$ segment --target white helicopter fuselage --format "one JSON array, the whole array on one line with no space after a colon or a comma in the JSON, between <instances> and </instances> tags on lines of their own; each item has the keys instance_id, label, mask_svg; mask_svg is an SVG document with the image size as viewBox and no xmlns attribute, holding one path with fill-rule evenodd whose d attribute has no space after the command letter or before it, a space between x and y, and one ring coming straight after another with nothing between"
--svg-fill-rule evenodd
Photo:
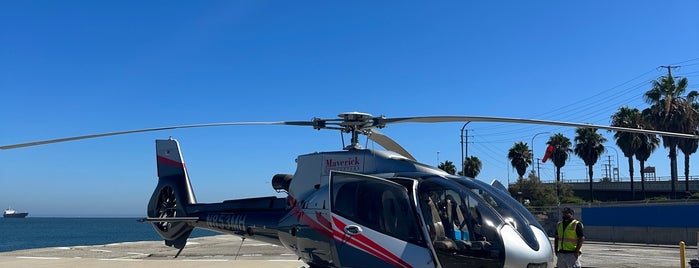
<instances>
[{"instance_id":1,"label":"white helicopter fuselage","mask_svg":"<svg viewBox=\"0 0 699 268\"><path fill-rule=\"evenodd\" d=\"M548 238L543 229L524 208L506 193L489 185L468 178L452 176L442 170L413 161L393 152L364 149L317 153L298 156L298 167L288 188L291 211L290 216L280 221L280 241L307 262L321 266L352 267L454 267L464 265L471 267L553 267L553 252ZM496 209L490 208L494 203L510 212L501 216Z\"/></svg>"}]
</instances>

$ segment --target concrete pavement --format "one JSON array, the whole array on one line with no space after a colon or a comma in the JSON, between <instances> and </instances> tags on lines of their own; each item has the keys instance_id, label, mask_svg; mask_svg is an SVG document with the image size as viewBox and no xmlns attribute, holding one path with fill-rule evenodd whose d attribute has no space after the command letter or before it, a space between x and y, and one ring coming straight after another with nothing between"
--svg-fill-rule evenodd
<instances>
[{"instance_id":1,"label":"concrete pavement","mask_svg":"<svg viewBox=\"0 0 699 268\"><path fill-rule=\"evenodd\" d=\"M161 241L132 242L92 246L60 247L24 250L7 252L0 252L0 267L147 267L151 268L164 267L215 267L296 268L306 266L303 262L298 261L296 256L283 247L246 239L241 245L242 239L236 236L218 235L219 236L203 237L190 239L186 247L177 259L172 258L178 251L166 246ZM660 268L673 268L680 267L680 255L678 246L632 244L620 244L593 242L586 242L581 259L584 267L625 268L649 267ZM697 257L697 246L690 246L686 251L686 261Z\"/></svg>"},{"instance_id":2,"label":"concrete pavement","mask_svg":"<svg viewBox=\"0 0 699 268\"><path fill-rule=\"evenodd\" d=\"M283 247L248 239L243 242L240 237L228 235L209 236L189 239L187 245L178 258L172 258L177 254L177 250L167 246L161 241L130 242L91 246L55 247L4 252L0 252L0 267L126 267L150 267L155 268L164 267L244 267L267 268L297 268L306 265L293 254Z\"/></svg>"}]
</instances>

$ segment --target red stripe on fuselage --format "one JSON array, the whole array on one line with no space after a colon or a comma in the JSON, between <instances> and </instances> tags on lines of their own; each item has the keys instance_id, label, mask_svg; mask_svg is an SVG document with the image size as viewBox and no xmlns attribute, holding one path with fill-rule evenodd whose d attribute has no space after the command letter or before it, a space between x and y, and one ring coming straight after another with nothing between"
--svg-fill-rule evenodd
<instances>
[{"instance_id":1,"label":"red stripe on fuselage","mask_svg":"<svg viewBox=\"0 0 699 268\"><path fill-rule=\"evenodd\" d=\"M317 221L328 229L328 230L332 229L331 222L325 218L324 218L320 212L316 212L315 214Z\"/></svg>"},{"instance_id":2,"label":"red stripe on fuselage","mask_svg":"<svg viewBox=\"0 0 699 268\"><path fill-rule=\"evenodd\" d=\"M157 156L157 162L160 164L162 164L170 166L180 167L185 168L185 164L183 163L172 160L165 157L159 156Z\"/></svg>"},{"instance_id":3,"label":"red stripe on fuselage","mask_svg":"<svg viewBox=\"0 0 699 268\"><path fill-rule=\"evenodd\" d=\"M332 231L330 226L324 226L323 223L313 219L304 213L300 207L296 206L292 209L291 214L293 215L301 222L308 225L308 226L317 231L323 235L330 238L332 237ZM317 217L322 218L322 215L317 215ZM325 222L330 223L326 220Z\"/></svg>"},{"instance_id":4,"label":"red stripe on fuselage","mask_svg":"<svg viewBox=\"0 0 699 268\"><path fill-rule=\"evenodd\" d=\"M334 239L341 242L344 241L355 247L363 250L370 254L375 256L397 267L412 267L411 265L404 261L399 257L395 255L390 251L384 248L364 235L360 234L350 236L346 239L342 238L347 237L344 233L345 224L335 217L332 217L333 221L338 228L333 230Z\"/></svg>"}]
</instances>

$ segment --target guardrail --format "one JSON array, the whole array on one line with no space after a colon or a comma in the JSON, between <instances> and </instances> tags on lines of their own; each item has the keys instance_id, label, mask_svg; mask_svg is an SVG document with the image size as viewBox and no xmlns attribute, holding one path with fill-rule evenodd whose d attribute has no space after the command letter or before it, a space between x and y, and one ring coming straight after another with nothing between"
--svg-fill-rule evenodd
<instances>
[{"instance_id":1,"label":"guardrail","mask_svg":"<svg viewBox=\"0 0 699 268\"><path fill-rule=\"evenodd\" d=\"M659 176L652 180L647 178L646 179L646 183L651 182L668 182L671 180L671 176ZM589 179L562 179L561 182L566 183L589 183ZM630 177L620 177L618 181L612 181L607 183L630 182ZM699 181L699 175L689 175L689 181ZM634 183L640 183L641 179L640 175L634 177ZM683 175L678 177L677 183L686 181ZM604 178L600 177L601 178L593 178L593 183L599 183ZM547 184L556 182L554 180L541 180L542 182Z\"/></svg>"}]
</instances>

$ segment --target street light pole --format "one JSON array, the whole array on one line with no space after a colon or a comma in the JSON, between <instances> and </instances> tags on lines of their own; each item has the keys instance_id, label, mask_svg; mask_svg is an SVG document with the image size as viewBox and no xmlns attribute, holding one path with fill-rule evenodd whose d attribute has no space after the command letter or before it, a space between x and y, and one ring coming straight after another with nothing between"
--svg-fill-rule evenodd
<instances>
[{"instance_id":1,"label":"street light pole","mask_svg":"<svg viewBox=\"0 0 699 268\"><path fill-rule=\"evenodd\" d=\"M538 132L540 133L536 133L532 138L531 145L531 156L533 162L535 158L534 155L534 139L537 135L542 134L551 133L549 132ZM534 173L535 164L532 164L532 173Z\"/></svg>"},{"instance_id":2,"label":"street light pole","mask_svg":"<svg viewBox=\"0 0 699 268\"><path fill-rule=\"evenodd\" d=\"M464 148L464 131L465 127L472 121L468 121L462 126L461 131L461 157L462 175L466 176L465 175L465 166L464 159L465 161ZM466 134L466 148L467 148L468 136L467 135L469 134ZM466 150L466 156L468 156L468 153L467 149Z\"/></svg>"}]
</instances>

